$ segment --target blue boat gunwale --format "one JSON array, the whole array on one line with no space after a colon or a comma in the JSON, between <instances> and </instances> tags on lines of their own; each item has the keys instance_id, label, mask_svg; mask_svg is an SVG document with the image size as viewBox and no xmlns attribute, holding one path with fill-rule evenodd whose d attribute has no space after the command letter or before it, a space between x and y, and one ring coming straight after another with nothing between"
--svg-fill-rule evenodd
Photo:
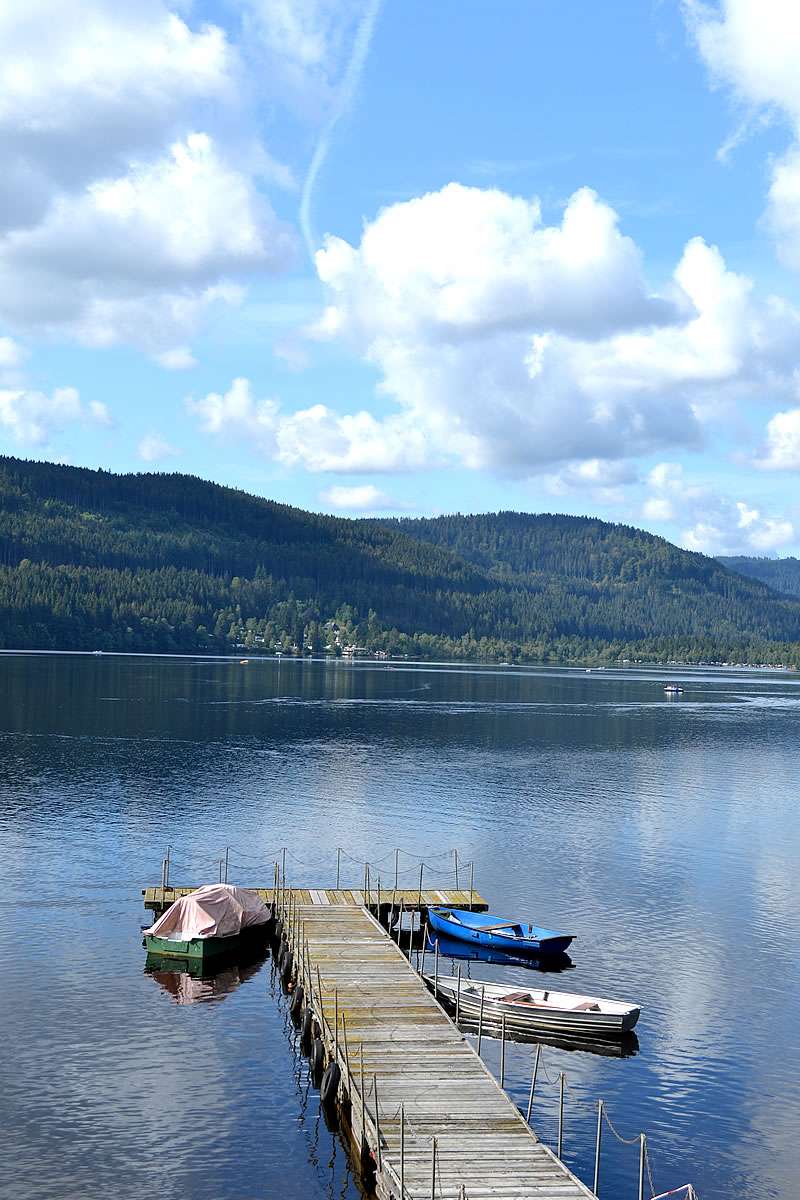
<instances>
[{"instance_id":1,"label":"blue boat gunwale","mask_svg":"<svg viewBox=\"0 0 800 1200\"><path fill-rule=\"evenodd\" d=\"M430 922L433 928L457 938L485 945L508 946L540 953L559 953L565 951L574 938L575 934L566 934L536 926L529 922L502 918L486 913L476 913L466 910L436 906L430 906L428 912Z\"/></svg>"}]
</instances>

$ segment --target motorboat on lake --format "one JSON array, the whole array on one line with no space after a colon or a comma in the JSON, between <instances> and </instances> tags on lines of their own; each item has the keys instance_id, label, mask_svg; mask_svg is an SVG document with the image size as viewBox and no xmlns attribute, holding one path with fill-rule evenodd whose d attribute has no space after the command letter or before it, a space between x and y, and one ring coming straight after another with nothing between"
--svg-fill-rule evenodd
<instances>
[{"instance_id":1,"label":"motorboat on lake","mask_svg":"<svg viewBox=\"0 0 800 1200\"><path fill-rule=\"evenodd\" d=\"M576 935L562 933L536 926L531 923L511 920L487 914L440 907L429 907L428 912L429 925L434 929L456 939L520 953L537 955L564 953Z\"/></svg>"},{"instance_id":2,"label":"motorboat on lake","mask_svg":"<svg viewBox=\"0 0 800 1200\"><path fill-rule=\"evenodd\" d=\"M618 1001L589 995L523 987L513 984L461 978L452 978L427 974L423 977L437 996L458 1007L460 1013L495 1025L504 1021L508 1031L541 1032L607 1038L625 1033L633 1029L640 1015L640 1007L629 1001Z\"/></svg>"},{"instance_id":3,"label":"motorboat on lake","mask_svg":"<svg viewBox=\"0 0 800 1200\"><path fill-rule=\"evenodd\" d=\"M259 943L265 943L272 923L272 909L254 891L232 885L219 883L202 887L176 900L144 934L144 943L149 955L207 960L216 956L236 953Z\"/></svg>"}]
</instances>

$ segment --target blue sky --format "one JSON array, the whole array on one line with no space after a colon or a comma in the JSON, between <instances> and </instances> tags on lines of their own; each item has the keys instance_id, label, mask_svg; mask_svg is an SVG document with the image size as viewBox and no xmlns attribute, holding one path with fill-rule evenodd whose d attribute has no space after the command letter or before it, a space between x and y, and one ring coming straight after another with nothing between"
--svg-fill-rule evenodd
<instances>
[{"instance_id":1,"label":"blue sky","mask_svg":"<svg viewBox=\"0 0 800 1200\"><path fill-rule=\"evenodd\" d=\"M583 0L217 0L88 0L78 6L31 0L0 12L0 148L5 166L0 205L0 453L117 471L181 471L309 509L353 516L515 510L590 514L637 525L704 553L798 554L800 541L800 9L794 0L611 0L603 6Z\"/></svg>"}]
</instances>

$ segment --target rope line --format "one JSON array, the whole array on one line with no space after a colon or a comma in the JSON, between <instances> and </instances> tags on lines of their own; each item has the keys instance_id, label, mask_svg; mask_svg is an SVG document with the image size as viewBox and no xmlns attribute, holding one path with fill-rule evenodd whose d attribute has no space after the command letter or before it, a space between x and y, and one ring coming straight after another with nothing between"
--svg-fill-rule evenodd
<instances>
[{"instance_id":1,"label":"rope line","mask_svg":"<svg viewBox=\"0 0 800 1200\"><path fill-rule=\"evenodd\" d=\"M641 1134L631 1139L626 1139L621 1136L614 1127L610 1119L604 1105L603 1110L603 1117L614 1135L621 1143L628 1145L633 1145L639 1141Z\"/></svg>"}]
</instances>

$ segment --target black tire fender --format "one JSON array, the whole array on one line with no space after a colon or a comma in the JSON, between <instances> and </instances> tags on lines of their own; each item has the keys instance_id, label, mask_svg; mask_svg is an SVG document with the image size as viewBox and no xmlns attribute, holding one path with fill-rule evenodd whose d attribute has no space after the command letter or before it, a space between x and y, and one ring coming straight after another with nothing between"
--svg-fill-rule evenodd
<instances>
[{"instance_id":1,"label":"black tire fender","mask_svg":"<svg viewBox=\"0 0 800 1200\"><path fill-rule=\"evenodd\" d=\"M331 1061L325 1071L320 1088L320 1095L321 1103L326 1107L331 1108L335 1105L338 1095L338 1090L341 1077L341 1072L337 1062Z\"/></svg>"}]
</instances>

